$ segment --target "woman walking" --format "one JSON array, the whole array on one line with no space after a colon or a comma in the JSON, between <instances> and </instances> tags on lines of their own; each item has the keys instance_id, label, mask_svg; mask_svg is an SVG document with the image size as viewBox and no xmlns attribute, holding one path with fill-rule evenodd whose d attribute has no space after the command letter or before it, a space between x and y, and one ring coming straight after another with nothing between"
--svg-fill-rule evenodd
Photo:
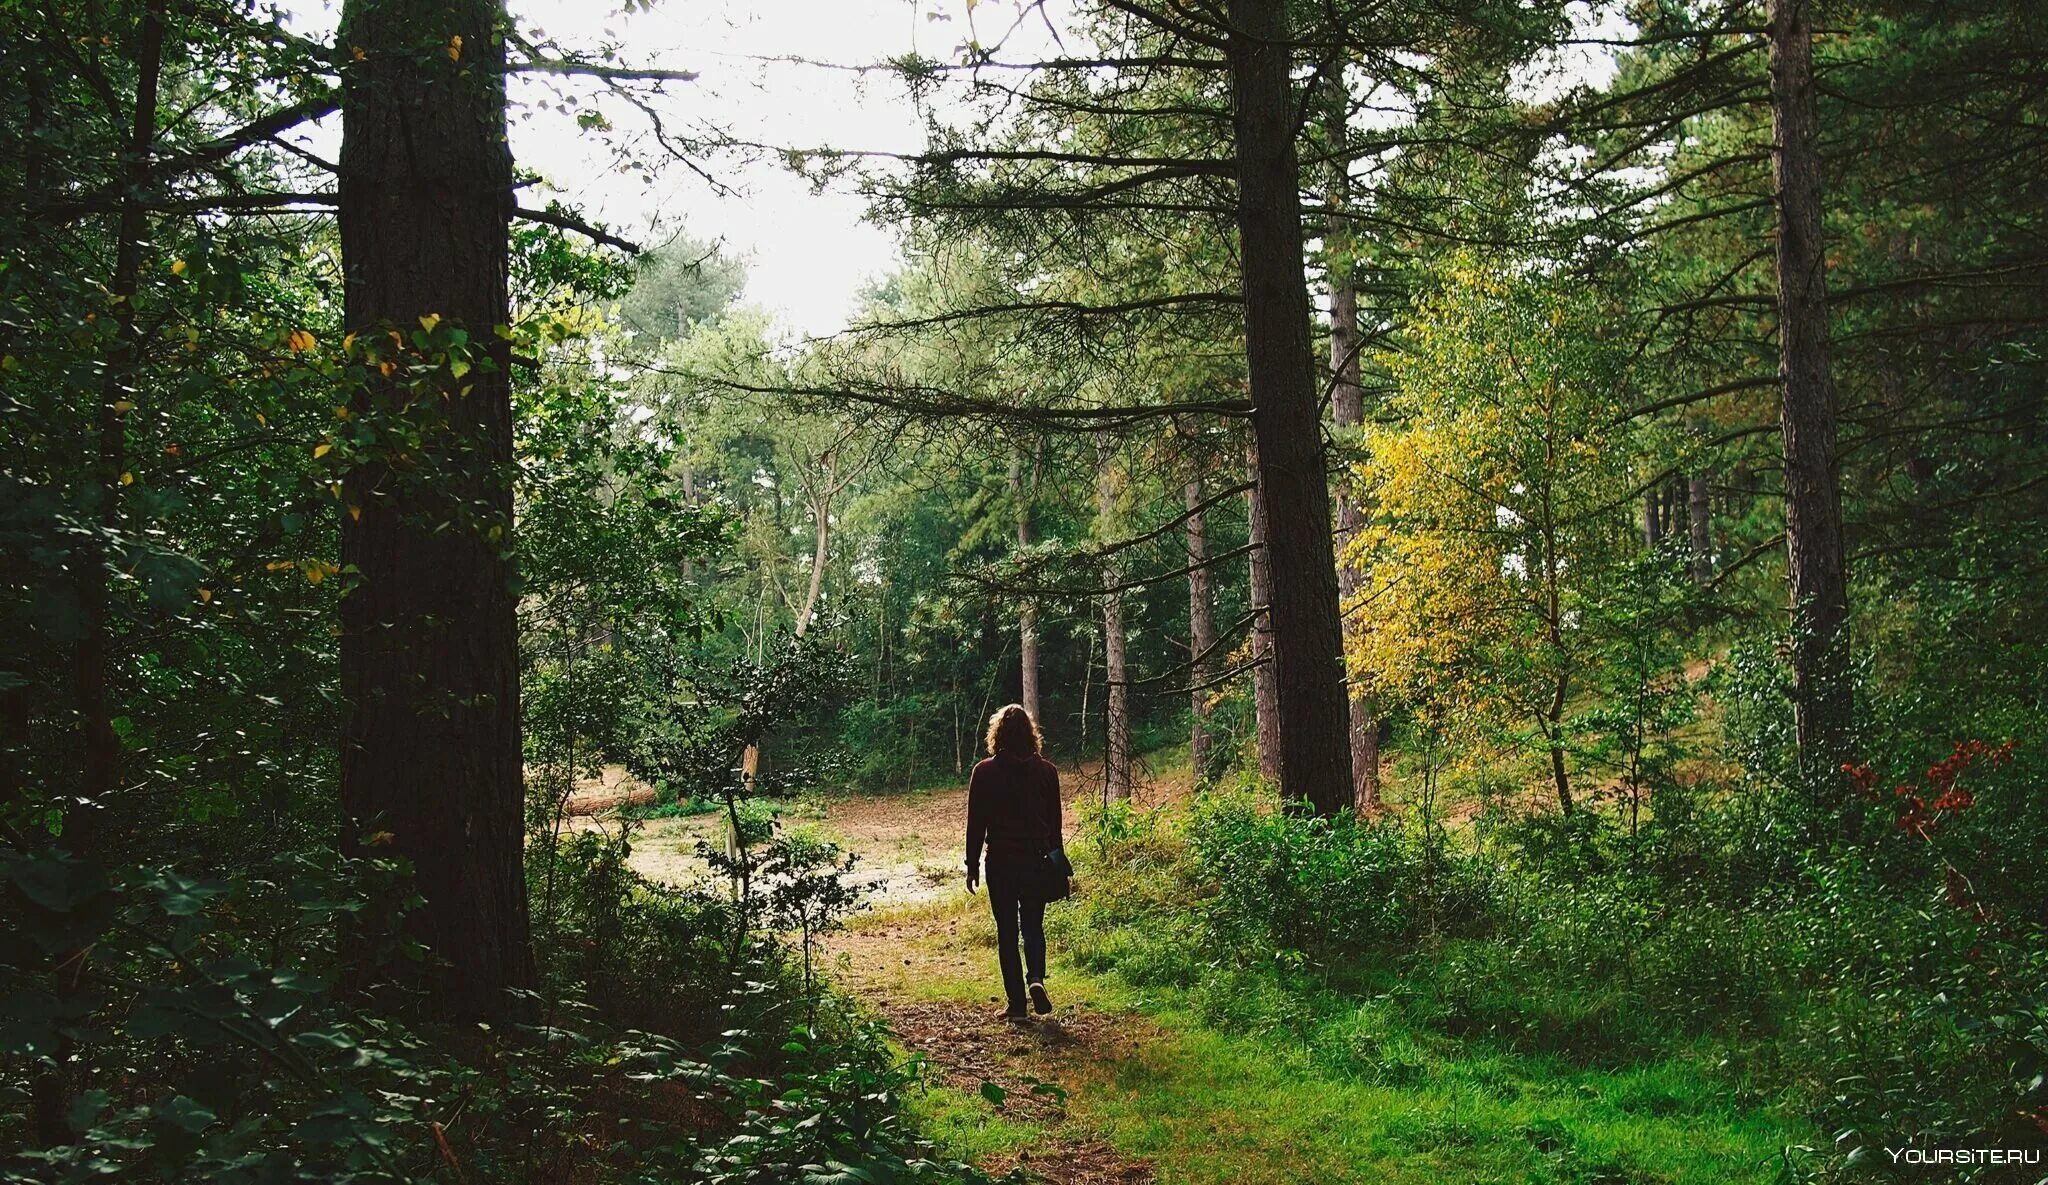
<instances>
[{"instance_id":1,"label":"woman walking","mask_svg":"<svg viewBox=\"0 0 2048 1185\"><path fill-rule=\"evenodd\" d=\"M1045 987L1046 953L1043 923L1046 902L1067 896L1069 867L1063 850L1062 809L1057 769L1041 753L1042 741L1034 720L1022 705L1012 704L999 709L989 721L987 743L990 755L975 766L969 784L966 845L966 883L971 893L980 879L985 848L988 897L996 920L999 957L1007 1000L1006 1019L1024 1019L1027 1001L1041 1015L1053 1009Z\"/></svg>"}]
</instances>

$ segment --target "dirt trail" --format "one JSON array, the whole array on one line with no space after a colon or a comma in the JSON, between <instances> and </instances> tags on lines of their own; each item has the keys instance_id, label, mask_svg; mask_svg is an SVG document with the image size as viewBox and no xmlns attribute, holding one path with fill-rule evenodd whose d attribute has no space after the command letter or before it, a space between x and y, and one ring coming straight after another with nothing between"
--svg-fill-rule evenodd
<instances>
[{"instance_id":1,"label":"dirt trail","mask_svg":"<svg viewBox=\"0 0 2048 1185\"><path fill-rule=\"evenodd\" d=\"M840 981L880 1012L904 1047L926 1056L936 1081L974 1099L992 1083L1003 1119L1035 1127L1035 1139L981 1166L998 1174L1019 1166L1052 1185L1143 1185L1157 1179L1151 1163L1128 1156L1069 1119L1064 1091L1082 1091L1138 1059L1159 1030L1144 1018L1066 1003L1050 1016L1016 1024L1002 1018L991 920L982 898L967 899L960 884L959 846L965 820L965 790L958 789L924 795L844 800L827 808L825 826L878 865L909 860L937 874L914 896L886 893L874 913L832 940ZM1077 800L1100 791L1100 767L1086 767L1063 777L1068 835L1074 832ZM1186 795L1186 786L1150 778L1138 788L1137 799L1148 804Z\"/></svg>"},{"instance_id":2,"label":"dirt trail","mask_svg":"<svg viewBox=\"0 0 2048 1185\"><path fill-rule=\"evenodd\" d=\"M887 1021L900 1044L927 1058L933 1079L1011 1121L1031 1124L1038 1134L1025 1145L987 1159L980 1167L999 1175L1019 1166L1050 1185L1146 1185L1157 1180L1151 1163L1124 1154L1069 1118L1066 1091L1079 1092L1120 1065L1138 1060L1158 1029L1144 1018L1067 1004L1050 1016L1017 1023L1001 1019L991 927L979 900L962 909L956 904L888 913L832 938L840 982L869 1003ZM934 988L957 986L965 979L988 991L975 999L931 994ZM987 1083L1000 1093L1001 1105L986 1104Z\"/></svg>"},{"instance_id":3,"label":"dirt trail","mask_svg":"<svg viewBox=\"0 0 2048 1185\"><path fill-rule=\"evenodd\" d=\"M962 787L878 795L851 795L790 803L784 811L785 826L811 827L860 856L853 878L869 888L871 910L827 942L838 979L886 1019L901 1045L926 1057L935 1080L1013 1124L1029 1124L1033 1136L981 1166L999 1175L1019 1166L1050 1185L1145 1185L1157 1179L1150 1163L1123 1154L1069 1118L1060 1090L1081 1091L1111 1078L1117 1067L1138 1060L1159 1031L1145 1018L1066 1003L1051 1017L1015 1024L1001 1019L992 923L983 898L965 896L960 869L967 791ZM706 871L695 850L699 841L719 842L722 815L705 815L643 821L634 835L631 864L649 878L673 882L695 879ZM652 797L620 771L611 770L577 789L573 828L619 827L613 808ZM1100 766L1062 771L1068 835L1074 835L1080 800L1101 792ZM1135 798L1145 805L1185 797L1187 786L1171 779L1141 776ZM987 1101L986 1083L1003 1099L999 1107Z\"/></svg>"},{"instance_id":4,"label":"dirt trail","mask_svg":"<svg viewBox=\"0 0 2048 1185\"><path fill-rule=\"evenodd\" d=\"M871 907L881 910L928 903L958 891L966 807L965 786L869 795L859 794L795 800L784 805L785 826L812 827L860 857L851 880L867 888ZM699 841L720 843L725 828L722 815L710 814L646 820L637 825L629 861L638 872L655 880L678 884L702 877L708 870L696 854ZM621 767L607 766L598 777L580 782L569 801L570 828L577 830L620 826L615 808L654 801L652 790L630 778ZM1073 835L1080 800L1101 791L1099 763L1061 772L1068 835ZM1186 796L1187 786L1171 778L1141 777L1134 798L1143 805Z\"/></svg>"}]
</instances>

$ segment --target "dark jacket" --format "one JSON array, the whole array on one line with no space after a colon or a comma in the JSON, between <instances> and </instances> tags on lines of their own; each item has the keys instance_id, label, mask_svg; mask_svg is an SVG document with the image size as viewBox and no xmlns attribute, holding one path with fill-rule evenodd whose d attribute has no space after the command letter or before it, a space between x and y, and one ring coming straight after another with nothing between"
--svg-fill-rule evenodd
<instances>
[{"instance_id":1,"label":"dark jacket","mask_svg":"<svg viewBox=\"0 0 2048 1185\"><path fill-rule=\"evenodd\" d=\"M973 770L969 784L966 845L966 866L978 869L985 845L990 869L1024 869L1052 849L1063 847L1062 810L1057 769L1041 756L1020 757L1007 754L982 760Z\"/></svg>"}]
</instances>

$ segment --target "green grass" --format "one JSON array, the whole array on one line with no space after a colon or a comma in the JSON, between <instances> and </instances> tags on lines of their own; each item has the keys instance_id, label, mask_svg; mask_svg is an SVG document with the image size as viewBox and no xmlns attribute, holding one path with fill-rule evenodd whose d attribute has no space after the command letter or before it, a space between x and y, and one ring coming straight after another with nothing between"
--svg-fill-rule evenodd
<instances>
[{"instance_id":1,"label":"green grass","mask_svg":"<svg viewBox=\"0 0 2048 1185\"><path fill-rule=\"evenodd\" d=\"M1047 1130L1000 1113L975 1093L934 1086L915 1105L929 1133L953 1154L985 1163L1006 1160L1049 1139L1092 1134L1154 1165L1161 1181L1237 1185L1331 1182L1703 1185L1776 1180L1781 1148L1811 1141L1811 1133L1715 1078L1703 1047L1628 1066L1593 1069L1416 1029L1395 1008L1369 1000L1280 1023L1270 1018L1218 1027L1202 987L1137 990L1108 974L1090 974L1056 959L1060 1002L1128 1015L1145 1036L1131 1057L1077 1060L1058 1082L1070 1092L1067 1124ZM960 923L948 949L971 948L968 973L937 971L913 950L943 946L931 937L911 939L913 965L894 988L910 997L983 1006L994 970L979 901L938 913Z\"/></svg>"}]
</instances>

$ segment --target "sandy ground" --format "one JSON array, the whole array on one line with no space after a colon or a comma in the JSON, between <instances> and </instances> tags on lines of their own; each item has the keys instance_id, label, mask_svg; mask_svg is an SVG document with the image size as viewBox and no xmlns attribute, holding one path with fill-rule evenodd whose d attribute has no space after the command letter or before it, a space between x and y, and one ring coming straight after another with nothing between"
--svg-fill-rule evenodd
<instances>
[{"instance_id":1,"label":"sandy ground","mask_svg":"<svg viewBox=\"0 0 2048 1185\"><path fill-rule=\"evenodd\" d=\"M878 908L923 904L957 891L964 847L966 791L964 786L873 795L855 794L799 799L780 804L785 827L810 827L858 856L852 880L868 888L870 904ZM722 814L633 821L630 862L643 876L669 883L688 883L708 873L697 853L700 842L722 845L725 826ZM630 825L616 815L618 806L653 802L653 790L633 780L621 767L608 766L596 777L580 782L570 801L570 829L615 829ZM1099 764L1063 772L1062 785L1068 835L1073 835L1080 798L1101 793ZM1185 795L1187 788L1169 779L1141 777L1135 798L1146 805Z\"/></svg>"}]
</instances>

